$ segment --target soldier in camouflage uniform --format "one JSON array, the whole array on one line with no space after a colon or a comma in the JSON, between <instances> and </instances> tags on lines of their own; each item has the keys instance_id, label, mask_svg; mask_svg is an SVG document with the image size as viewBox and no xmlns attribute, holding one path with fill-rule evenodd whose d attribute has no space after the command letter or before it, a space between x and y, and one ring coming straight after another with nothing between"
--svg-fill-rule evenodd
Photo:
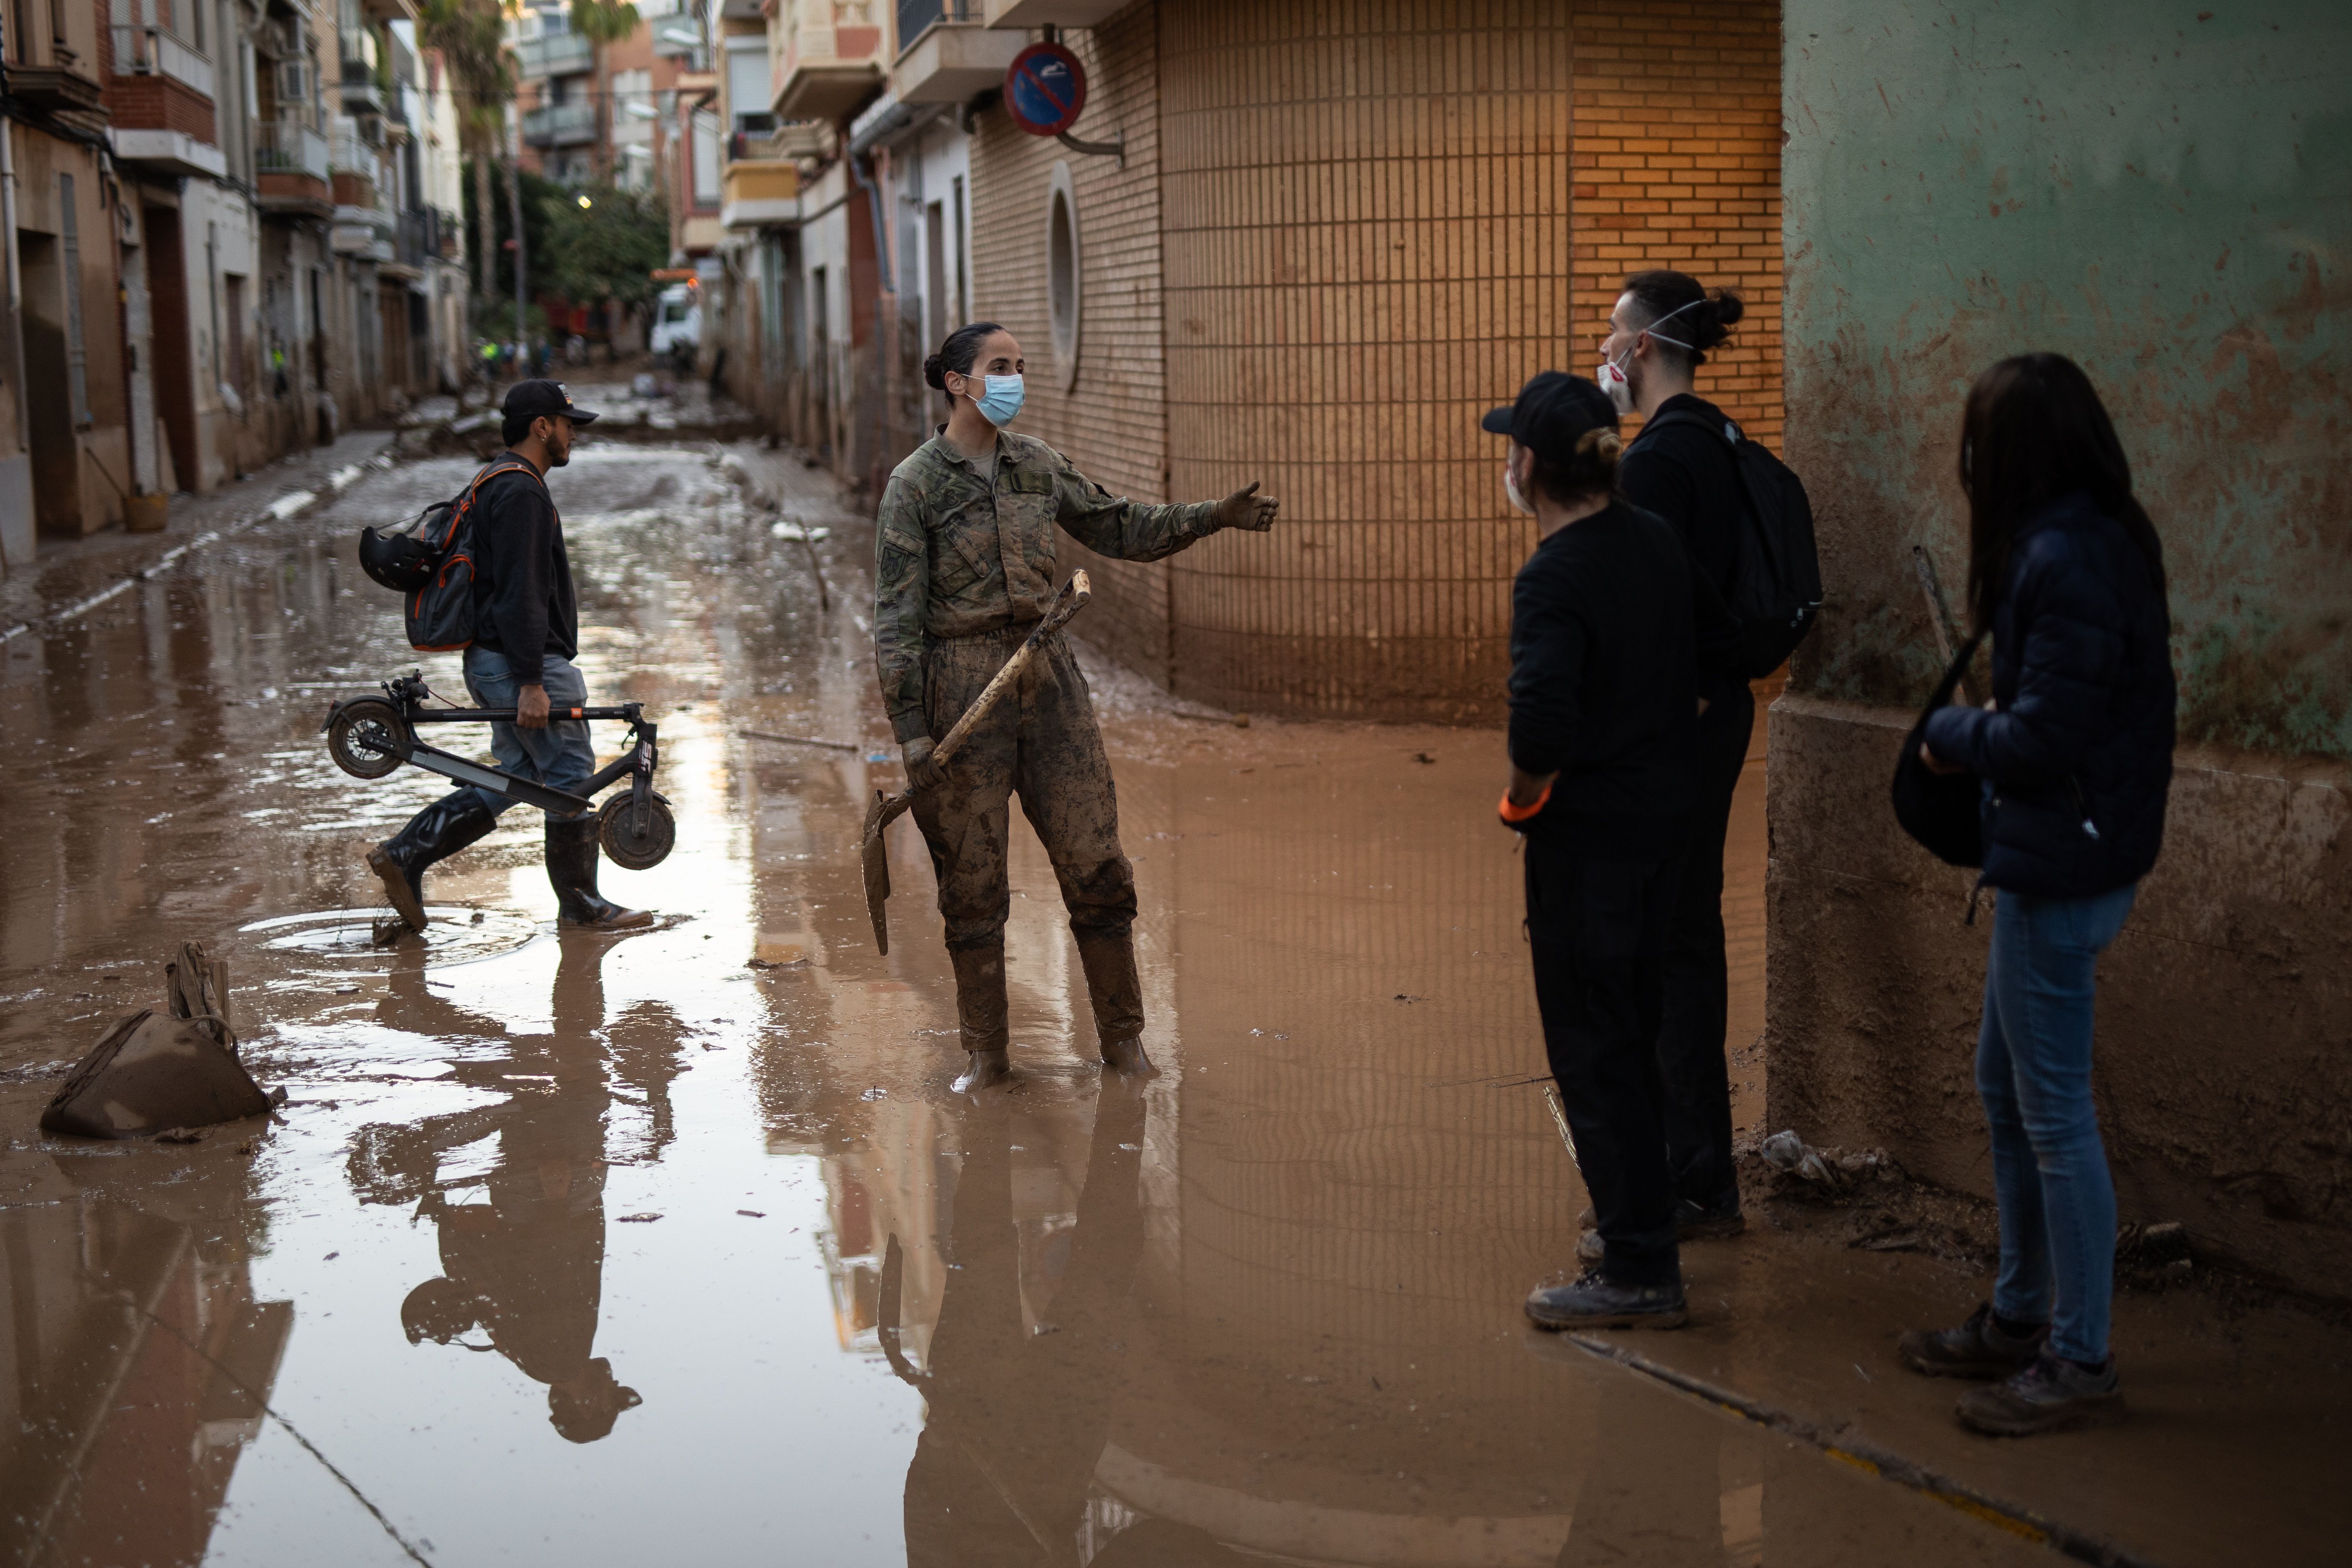
<instances>
[{"instance_id":1,"label":"soldier in camouflage uniform","mask_svg":"<svg viewBox=\"0 0 2352 1568\"><path fill-rule=\"evenodd\" d=\"M1042 617L1055 589L1055 524L1099 554L1139 562L1161 559L1224 527L1270 528L1277 503L1250 486L1222 501L1148 507L1110 496L1040 440L1002 431L1021 407L1024 366L1018 342L995 323L975 323L957 331L925 365L928 383L946 393L954 410L946 425L893 471L877 518L876 657L882 694L918 796L912 809L934 861L970 1069L957 1087L978 1089L1009 1075L1003 930L1010 906L1006 840L1013 793L1054 864L1087 980L1104 1061L1125 1073L1150 1072L1131 931L1137 907L1131 867L1118 846L1114 787L1083 676L1066 639L1056 633L944 770L930 752Z\"/></svg>"}]
</instances>

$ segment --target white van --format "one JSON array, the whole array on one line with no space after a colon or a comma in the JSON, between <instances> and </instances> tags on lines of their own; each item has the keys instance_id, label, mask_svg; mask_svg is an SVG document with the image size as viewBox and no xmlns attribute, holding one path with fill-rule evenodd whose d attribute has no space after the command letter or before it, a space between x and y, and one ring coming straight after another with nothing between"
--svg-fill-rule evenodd
<instances>
[{"instance_id":1,"label":"white van","mask_svg":"<svg viewBox=\"0 0 2352 1568\"><path fill-rule=\"evenodd\" d=\"M692 284L677 283L664 289L658 296L647 347L655 356L670 355L689 365L698 349L702 317L698 290Z\"/></svg>"}]
</instances>

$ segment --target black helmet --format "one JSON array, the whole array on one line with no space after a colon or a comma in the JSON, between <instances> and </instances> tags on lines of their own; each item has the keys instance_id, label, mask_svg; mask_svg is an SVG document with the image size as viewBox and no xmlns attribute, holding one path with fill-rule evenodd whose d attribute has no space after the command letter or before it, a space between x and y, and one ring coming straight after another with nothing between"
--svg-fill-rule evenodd
<instances>
[{"instance_id":1,"label":"black helmet","mask_svg":"<svg viewBox=\"0 0 2352 1568\"><path fill-rule=\"evenodd\" d=\"M437 567L440 552L430 541L446 531L431 526L436 512L446 512L446 502L404 524L391 529L363 528L359 543L359 562L368 577L383 587L406 595L429 584Z\"/></svg>"}]
</instances>

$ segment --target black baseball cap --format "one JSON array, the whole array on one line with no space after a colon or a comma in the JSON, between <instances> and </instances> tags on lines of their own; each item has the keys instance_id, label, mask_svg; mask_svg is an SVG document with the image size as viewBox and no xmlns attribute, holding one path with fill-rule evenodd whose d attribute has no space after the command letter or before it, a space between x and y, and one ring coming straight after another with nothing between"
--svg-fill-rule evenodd
<instances>
[{"instance_id":1,"label":"black baseball cap","mask_svg":"<svg viewBox=\"0 0 2352 1568\"><path fill-rule=\"evenodd\" d=\"M1508 437L1516 443L1529 447L1547 462L1565 461L1573 452L1580 438L1594 428L1616 429L1619 417L1608 396L1593 382L1563 372L1547 371L1529 378L1513 405L1490 410L1480 420L1482 430Z\"/></svg>"},{"instance_id":2,"label":"black baseball cap","mask_svg":"<svg viewBox=\"0 0 2352 1568\"><path fill-rule=\"evenodd\" d=\"M563 384L545 379L527 379L511 385L503 401L502 414L507 419L567 416L582 426L593 422L600 416L572 405Z\"/></svg>"}]
</instances>

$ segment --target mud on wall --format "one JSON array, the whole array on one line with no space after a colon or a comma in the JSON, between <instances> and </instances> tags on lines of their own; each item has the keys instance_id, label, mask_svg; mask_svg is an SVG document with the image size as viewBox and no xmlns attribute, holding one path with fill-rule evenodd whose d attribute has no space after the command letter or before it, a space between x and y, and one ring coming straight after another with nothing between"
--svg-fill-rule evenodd
<instances>
[{"instance_id":1,"label":"mud on wall","mask_svg":"<svg viewBox=\"0 0 2352 1568\"><path fill-rule=\"evenodd\" d=\"M1865 702L1923 700L1936 670L1908 548L1927 543L1955 594L1965 574L1967 532L1954 473L1960 404L1975 374L2012 353L2053 349L2082 362L2107 401L2168 555L2184 738L2294 754L2352 758L2352 664L2344 647L2352 584L2352 12L2332 0L2278 0L2219 8L2022 0L1855 7L1845 0L1790 0L1785 8L1788 450L1818 507L1831 603L1796 671L1801 689Z\"/></svg>"},{"instance_id":2,"label":"mud on wall","mask_svg":"<svg viewBox=\"0 0 2352 1568\"><path fill-rule=\"evenodd\" d=\"M1954 474L1959 405L1973 374L2008 353L2050 348L2080 360L2105 395L2168 553L2182 723L2165 850L2101 972L2096 1096L2126 1218L2184 1220L2205 1246L2328 1294L2352 1298L2352 665L2344 649L2352 591L2352 475L2344 460L2352 153L2345 146L2352 13L2311 0L2214 11L2071 4L1856 6L1794 0L1785 9L1787 452L1816 500L1829 604L1771 720L1767 1116L1821 1142L1884 1146L1932 1180L1990 1194L1985 1131L1971 1074L1988 923L1960 924L1973 874L1939 866L1899 833L1885 805L1886 778L1937 663L1909 552L1924 542L1956 597L1965 573L1965 521Z\"/></svg>"}]
</instances>

